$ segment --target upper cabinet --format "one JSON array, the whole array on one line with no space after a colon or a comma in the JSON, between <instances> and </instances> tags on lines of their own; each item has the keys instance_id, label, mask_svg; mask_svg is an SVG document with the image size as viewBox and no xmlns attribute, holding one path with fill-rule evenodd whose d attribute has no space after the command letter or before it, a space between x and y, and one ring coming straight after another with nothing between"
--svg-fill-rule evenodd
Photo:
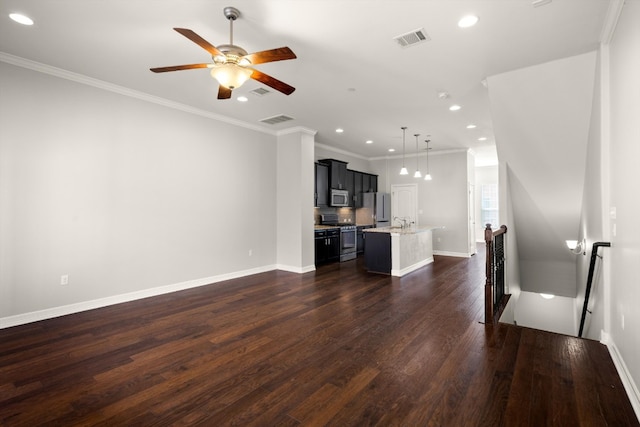
<instances>
[{"instance_id":1,"label":"upper cabinet","mask_svg":"<svg viewBox=\"0 0 640 427\"><path fill-rule=\"evenodd\" d=\"M330 159L324 159L319 161L320 163L328 165L329 169L329 188L334 189L347 190L347 163L338 160Z\"/></svg>"},{"instance_id":2,"label":"upper cabinet","mask_svg":"<svg viewBox=\"0 0 640 427\"><path fill-rule=\"evenodd\" d=\"M315 175L316 179L315 188L315 207L325 207L330 206L329 199L329 193L331 189L347 190L349 194L349 207L353 207L357 208L362 207L362 193L378 191L377 186L378 176L371 174L347 169L347 163L339 160L331 159L321 159L315 165Z\"/></svg>"},{"instance_id":3,"label":"upper cabinet","mask_svg":"<svg viewBox=\"0 0 640 427\"><path fill-rule=\"evenodd\" d=\"M346 188L349 194L349 207L354 207L355 205L355 175L357 172L350 170L346 169Z\"/></svg>"},{"instance_id":4,"label":"upper cabinet","mask_svg":"<svg viewBox=\"0 0 640 427\"><path fill-rule=\"evenodd\" d=\"M378 176L376 175L369 174L369 189L367 190L363 189L363 192L377 192L378 190Z\"/></svg>"},{"instance_id":5,"label":"upper cabinet","mask_svg":"<svg viewBox=\"0 0 640 427\"><path fill-rule=\"evenodd\" d=\"M329 200L329 168L327 165L319 163L315 163L315 207L327 207Z\"/></svg>"}]
</instances>

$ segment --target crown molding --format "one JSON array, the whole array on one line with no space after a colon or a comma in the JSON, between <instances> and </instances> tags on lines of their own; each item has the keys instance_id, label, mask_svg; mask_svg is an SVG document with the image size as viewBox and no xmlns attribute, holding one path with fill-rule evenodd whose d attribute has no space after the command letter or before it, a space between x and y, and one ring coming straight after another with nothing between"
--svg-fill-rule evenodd
<instances>
[{"instance_id":1,"label":"crown molding","mask_svg":"<svg viewBox=\"0 0 640 427\"><path fill-rule=\"evenodd\" d=\"M13 55L4 52L0 52L0 61L16 66L68 80L144 101L196 115L221 122L275 136L277 132L263 127L193 107L139 91L107 82L80 74Z\"/></svg>"},{"instance_id":2,"label":"crown molding","mask_svg":"<svg viewBox=\"0 0 640 427\"><path fill-rule=\"evenodd\" d=\"M469 152L470 148L461 148L459 149L451 149L435 151L430 151L428 156L436 156L449 154L460 153L465 153ZM393 155L391 156L374 157L367 159L371 161L391 159L412 158L416 158L416 153L406 153L404 157L402 154ZM428 153L422 152L417 155L420 157L426 157Z\"/></svg>"},{"instance_id":3,"label":"crown molding","mask_svg":"<svg viewBox=\"0 0 640 427\"><path fill-rule=\"evenodd\" d=\"M315 136L317 133L317 131L312 129L301 126L295 126L297 127L293 127L280 130L276 131L276 136L281 136L294 133L303 133L311 136Z\"/></svg>"},{"instance_id":4,"label":"crown molding","mask_svg":"<svg viewBox=\"0 0 640 427\"><path fill-rule=\"evenodd\" d=\"M325 150L334 152L368 161L372 159L352 152L324 144L322 143L316 142L314 146L319 147L325 149Z\"/></svg>"}]
</instances>

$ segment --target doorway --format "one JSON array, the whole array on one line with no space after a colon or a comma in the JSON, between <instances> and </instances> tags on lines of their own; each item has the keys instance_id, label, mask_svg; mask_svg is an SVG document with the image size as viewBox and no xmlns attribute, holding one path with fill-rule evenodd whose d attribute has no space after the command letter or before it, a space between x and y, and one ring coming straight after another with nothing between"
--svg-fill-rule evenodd
<instances>
[{"instance_id":1,"label":"doorway","mask_svg":"<svg viewBox=\"0 0 640 427\"><path fill-rule=\"evenodd\" d=\"M391 185L392 203L392 225L397 222L393 219L398 218L406 218L408 223L413 222L418 226L418 188L417 184L396 184Z\"/></svg>"}]
</instances>

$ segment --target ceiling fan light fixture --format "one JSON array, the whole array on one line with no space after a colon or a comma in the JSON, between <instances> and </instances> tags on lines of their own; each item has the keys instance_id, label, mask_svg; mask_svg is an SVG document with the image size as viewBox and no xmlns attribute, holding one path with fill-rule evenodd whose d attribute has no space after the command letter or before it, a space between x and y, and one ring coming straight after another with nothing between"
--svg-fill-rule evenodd
<instances>
[{"instance_id":1,"label":"ceiling fan light fixture","mask_svg":"<svg viewBox=\"0 0 640 427\"><path fill-rule=\"evenodd\" d=\"M217 80L220 85L230 89L237 89L249 79L252 73L252 70L233 64L220 64L211 69L211 75Z\"/></svg>"}]
</instances>

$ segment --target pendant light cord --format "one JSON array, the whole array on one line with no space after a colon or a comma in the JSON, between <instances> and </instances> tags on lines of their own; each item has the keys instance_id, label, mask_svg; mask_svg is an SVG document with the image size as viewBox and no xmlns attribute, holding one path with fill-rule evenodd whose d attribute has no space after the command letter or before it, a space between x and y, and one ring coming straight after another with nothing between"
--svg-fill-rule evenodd
<instances>
[{"instance_id":1,"label":"pendant light cord","mask_svg":"<svg viewBox=\"0 0 640 427\"><path fill-rule=\"evenodd\" d=\"M402 131L403 129L403 163L402 165L404 169L405 165L405 135L407 127L401 127Z\"/></svg>"}]
</instances>

